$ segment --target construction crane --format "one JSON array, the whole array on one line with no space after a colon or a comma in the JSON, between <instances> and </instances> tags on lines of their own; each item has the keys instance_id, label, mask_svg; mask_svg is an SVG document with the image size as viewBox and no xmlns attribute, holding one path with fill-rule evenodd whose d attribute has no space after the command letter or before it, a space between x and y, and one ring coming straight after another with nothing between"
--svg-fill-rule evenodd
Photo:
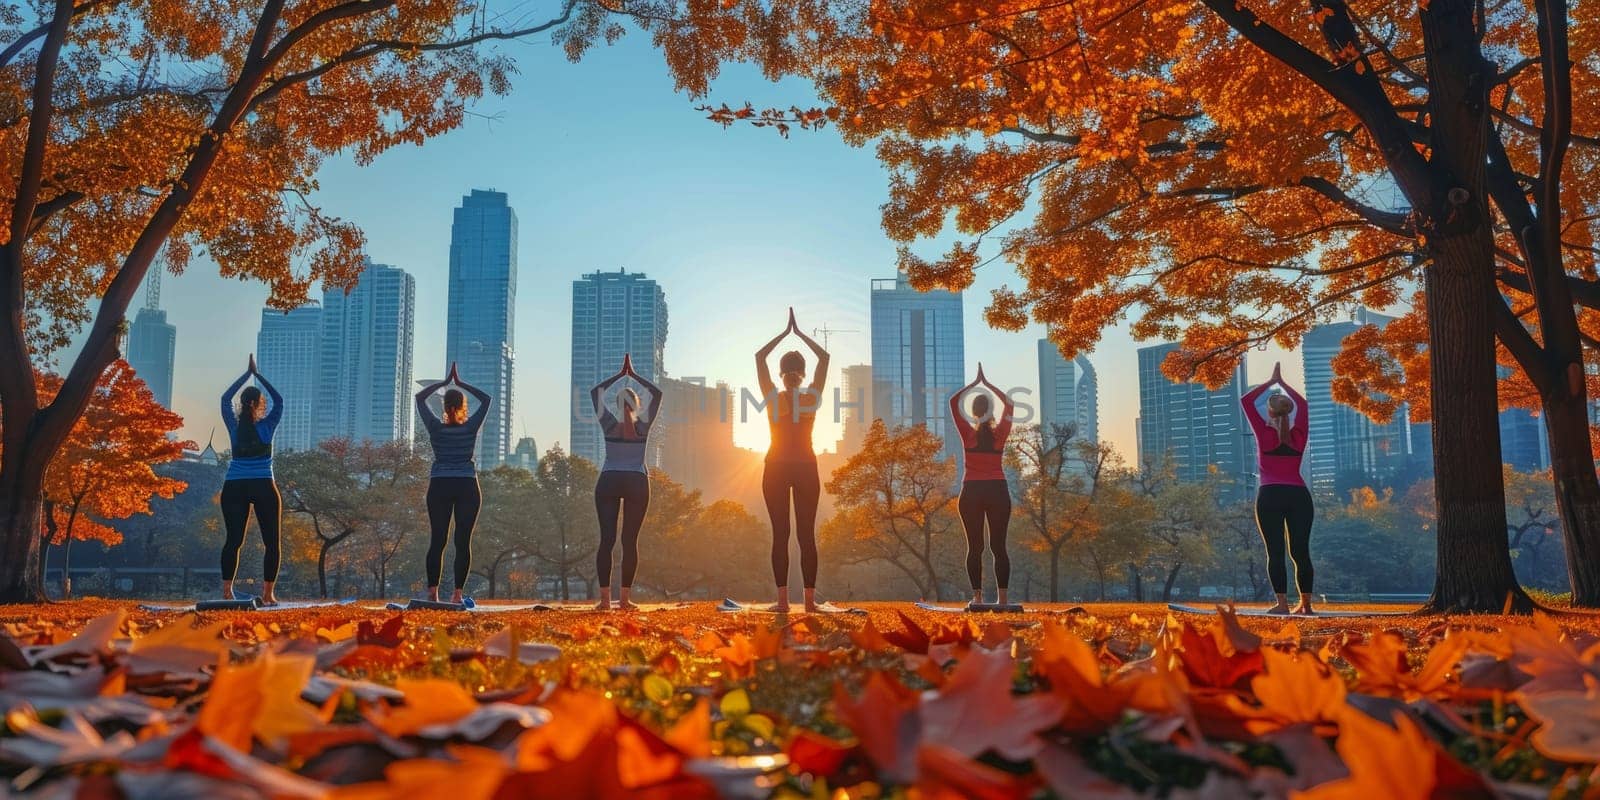
<instances>
[{"instance_id":1,"label":"construction crane","mask_svg":"<svg viewBox=\"0 0 1600 800\"><path fill-rule=\"evenodd\" d=\"M830 334L841 333L859 333L859 330L849 329L833 329L824 324L822 327L813 329L812 336L821 336L823 339L823 345L824 349L828 349Z\"/></svg>"}]
</instances>

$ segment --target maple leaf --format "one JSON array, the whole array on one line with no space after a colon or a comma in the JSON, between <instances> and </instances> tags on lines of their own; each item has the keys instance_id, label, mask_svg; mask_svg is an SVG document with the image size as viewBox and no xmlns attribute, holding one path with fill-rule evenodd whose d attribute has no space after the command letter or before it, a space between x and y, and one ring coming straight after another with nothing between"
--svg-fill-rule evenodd
<instances>
[{"instance_id":1,"label":"maple leaf","mask_svg":"<svg viewBox=\"0 0 1600 800\"><path fill-rule=\"evenodd\" d=\"M1260 704L1260 714L1246 720L1246 726L1256 733L1264 733L1298 723L1330 723L1339 718L1345 708L1346 687L1339 675L1310 654L1302 651L1287 655L1272 649L1261 650L1265 663L1265 673L1252 679L1251 690ZM1250 716L1250 710L1240 706L1241 716Z\"/></svg>"},{"instance_id":2,"label":"maple leaf","mask_svg":"<svg viewBox=\"0 0 1600 800\"><path fill-rule=\"evenodd\" d=\"M917 797L932 800L1023 800L1031 795L1034 787L1033 782L973 760L965 754L956 750L931 744L925 744L917 750L917 778L913 788Z\"/></svg>"},{"instance_id":3,"label":"maple leaf","mask_svg":"<svg viewBox=\"0 0 1600 800\"><path fill-rule=\"evenodd\" d=\"M973 758L991 751L1013 761L1024 761L1035 755L1043 744L1036 733L1054 725L1062 716L1064 702L1057 696L1045 694L1017 697L1011 691L1015 662L1008 652L975 648L960 661L953 675L939 690L925 693L921 705L924 743L949 750Z\"/></svg>"},{"instance_id":4,"label":"maple leaf","mask_svg":"<svg viewBox=\"0 0 1600 800\"><path fill-rule=\"evenodd\" d=\"M417 758L397 760L384 768L384 781L357 784L334 788L328 800L410 800L431 795L446 796L454 800L492 800L511 770L505 756L494 750L473 746L451 745L447 752L455 759Z\"/></svg>"},{"instance_id":5,"label":"maple leaf","mask_svg":"<svg viewBox=\"0 0 1600 800\"><path fill-rule=\"evenodd\" d=\"M1553 760L1584 764L1600 761L1600 697L1592 692L1550 691L1521 697L1517 703L1530 717L1538 721L1541 726L1532 734L1531 741L1540 753Z\"/></svg>"},{"instance_id":6,"label":"maple leaf","mask_svg":"<svg viewBox=\"0 0 1600 800\"><path fill-rule=\"evenodd\" d=\"M1043 622L1041 645L1034 658L1034 669L1049 681L1052 692L1065 701L1065 710L1059 725L1071 735L1093 735L1103 732L1120 720L1126 711L1133 709L1155 712L1171 710L1161 674L1130 672L1110 679L1104 675L1094 651L1081 639L1053 620Z\"/></svg>"},{"instance_id":7,"label":"maple leaf","mask_svg":"<svg viewBox=\"0 0 1600 800\"><path fill-rule=\"evenodd\" d=\"M253 738L276 747L285 737L315 729L326 722L318 710L300 698L313 672L314 658L308 655L279 655L268 651L249 664L222 666L213 679L196 722L199 730L241 753L249 752Z\"/></svg>"},{"instance_id":8,"label":"maple leaf","mask_svg":"<svg viewBox=\"0 0 1600 800\"><path fill-rule=\"evenodd\" d=\"M1467 636L1448 636L1429 651L1424 665L1414 674L1410 669L1406 655L1407 647L1404 637L1392 631L1380 631L1367 641L1347 644L1340 654L1358 671L1357 690L1365 693L1395 695L1407 700L1446 695L1451 672L1460 663L1468 645Z\"/></svg>"},{"instance_id":9,"label":"maple leaf","mask_svg":"<svg viewBox=\"0 0 1600 800\"><path fill-rule=\"evenodd\" d=\"M849 637L856 647L866 652L879 652L887 649L893 645L879 632L869 616L861 629L848 631Z\"/></svg>"},{"instance_id":10,"label":"maple leaf","mask_svg":"<svg viewBox=\"0 0 1600 800\"><path fill-rule=\"evenodd\" d=\"M129 648L130 656L126 662L131 673L171 671L195 672L215 664L225 651L225 646L219 637L228 626L227 622L215 622L198 627L192 626L183 621L175 621L155 631L134 639Z\"/></svg>"},{"instance_id":11,"label":"maple leaf","mask_svg":"<svg viewBox=\"0 0 1600 800\"><path fill-rule=\"evenodd\" d=\"M813 731L802 728L796 732L784 751L795 769L825 778L835 775L844 765L856 749L847 743L838 741Z\"/></svg>"},{"instance_id":12,"label":"maple leaf","mask_svg":"<svg viewBox=\"0 0 1600 800\"><path fill-rule=\"evenodd\" d=\"M396 689L405 695L405 705L374 712L371 716L378 727L391 736L401 736L415 734L428 726L453 723L480 709L477 700L459 684L453 681L440 679L426 679L420 680L401 678L396 683Z\"/></svg>"},{"instance_id":13,"label":"maple leaf","mask_svg":"<svg viewBox=\"0 0 1600 800\"><path fill-rule=\"evenodd\" d=\"M926 631L902 611L895 609L902 626L902 630L883 633L883 638L892 645L899 647L910 653L927 655L932 640Z\"/></svg>"},{"instance_id":14,"label":"maple leaf","mask_svg":"<svg viewBox=\"0 0 1600 800\"><path fill-rule=\"evenodd\" d=\"M1424 735L1406 715L1396 712L1393 728L1356 710L1348 709L1338 717L1339 734L1335 747L1350 772L1349 776L1292 794L1294 800L1442 800L1448 798L1487 798L1495 796L1479 775L1463 767Z\"/></svg>"},{"instance_id":15,"label":"maple leaf","mask_svg":"<svg viewBox=\"0 0 1600 800\"><path fill-rule=\"evenodd\" d=\"M1239 689L1248 687L1249 681L1263 670L1263 659L1258 648L1240 649L1219 629L1224 623L1215 623L1209 632L1203 634L1186 621L1181 628L1179 656L1183 673L1191 683L1202 687L1221 689Z\"/></svg>"},{"instance_id":16,"label":"maple leaf","mask_svg":"<svg viewBox=\"0 0 1600 800\"><path fill-rule=\"evenodd\" d=\"M902 684L889 673L876 671L869 675L859 699L852 699L840 685L835 687L834 706L836 715L855 734L869 760L886 779L902 783L910 782L915 774L917 745L920 738L922 725L917 694Z\"/></svg>"}]
</instances>

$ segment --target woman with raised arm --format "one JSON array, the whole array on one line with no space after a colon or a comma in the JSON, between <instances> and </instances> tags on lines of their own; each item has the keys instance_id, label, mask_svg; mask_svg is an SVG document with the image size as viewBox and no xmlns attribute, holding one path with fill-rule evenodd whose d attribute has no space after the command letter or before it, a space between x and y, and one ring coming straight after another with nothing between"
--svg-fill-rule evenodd
<instances>
[{"instance_id":1,"label":"woman with raised arm","mask_svg":"<svg viewBox=\"0 0 1600 800\"><path fill-rule=\"evenodd\" d=\"M446 378L423 388L415 396L416 410L427 431L434 457L426 497L426 506L430 524L430 541L425 560L428 600L438 602L445 546L450 534L450 522L453 515L455 523L454 591L450 602L459 605L464 602L463 588L469 576L471 537L482 502L474 458L478 435L493 399L489 394L461 380L453 362ZM444 418L440 419L427 402L439 390L453 383L458 387L446 391L443 400ZM474 396L479 406L469 417L463 389Z\"/></svg>"},{"instance_id":2,"label":"woman with raised arm","mask_svg":"<svg viewBox=\"0 0 1600 800\"><path fill-rule=\"evenodd\" d=\"M988 528L988 546L993 558L997 585L997 604L1007 606L1010 568L1006 539L1011 509L1011 496L1002 463L1005 444L1011 430L1014 408L1010 397L986 379L980 363L975 380L955 393L949 400L951 417L962 438L964 450L964 479L958 502L958 510L967 539L966 565L973 592L972 605L983 605L982 562L985 522ZM975 427L966 417L963 407L964 396L981 386L972 401L973 416L980 423ZM1002 407L998 424L991 413L993 405L991 395L999 397Z\"/></svg>"},{"instance_id":3,"label":"woman with raised arm","mask_svg":"<svg viewBox=\"0 0 1600 800\"><path fill-rule=\"evenodd\" d=\"M593 493L600 526L600 541L596 557L596 566L600 596L595 609L609 610L611 598L612 553L620 535L623 550L617 608L635 610L630 595L638 564L637 542L650 498L648 473L645 464L647 438L661 405L663 393L657 386L632 369L630 355L625 355L619 372L591 389L591 402L606 440L604 462ZM643 420L639 418L640 398L633 389L625 387L617 393L622 416L614 415L604 399L605 391L624 378L633 378L652 396Z\"/></svg>"},{"instance_id":4,"label":"woman with raised arm","mask_svg":"<svg viewBox=\"0 0 1600 800\"><path fill-rule=\"evenodd\" d=\"M765 460L762 488L772 527L771 564L777 591L777 601L770 610L786 613L790 608L788 586L791 494L794 508L794 531L800 546L805 610L816 612L815 588L818 566L815 524L821 489L812 442L812 432L829 364L829 353L798 328L792 307L786 329L755 353L758 378L769 418L771 444ZM768 359L781 341L792 332L809 347L817 361L810 385L802 387L806 370L806 359L799 351L790 351L780 356L779 369L784 388L780 390L772 379Z\"/></svg>"},{"instance_id":5,"label":"woman with raised arm","mask_svg":"<svg viewBox=\"0 0 1600 800\"><path fill-rule=\"evenodd\" d=\"M1313 614L1311 601L1314 573L1309 552L1309 542L1314 519L1313 499L1300 473L1308 436L1309 409L1305 398L1281 379L1281 365L1275 365L1271 379L1243 396L1241 402L1257 441L1260 481L1256 506L1257 522L1267 550L1269 577L1277 602L1269 613ZM1287 529L1287 555L1294 560L1299 602L1291 613L1287 603L1287 566L1285 562L1285 533ZM1263 418L1257 406L1257 399L1272 386L1280 386L1284 393L1275 392L1266 399L1267 417Z\"/></svg>"},{"instance_id":6,"label":"woman with raised arm","mask_svg":"<svg viewBox=\"0 0 1600 800\"><path fill-rule=\"evenodd\" d=\"M259 372L252 354L247 369L221 396L221 414L230 439L231 456L220 496L220 504L226 536L220 559L223 598L236 600L233 589L239 556L250 514L253 508L264 545L262 605L277 605L275 587L280 565L280 533L281 497L275 483L272 465L272 439L283 413L283 397ZM264 409L262 389L270 396L271 410ZM243 385L253 378L260 387ZM239 398L237 412L234 406L235 395Z\"/></svg>"}]
</instances>

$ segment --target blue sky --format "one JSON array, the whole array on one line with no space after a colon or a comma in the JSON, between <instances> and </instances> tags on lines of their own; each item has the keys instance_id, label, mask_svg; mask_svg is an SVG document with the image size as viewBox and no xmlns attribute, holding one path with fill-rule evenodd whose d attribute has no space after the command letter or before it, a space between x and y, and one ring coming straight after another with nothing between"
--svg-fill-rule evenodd
<instances>
[{"instance_id":1,"label":"blue sky","mask_svg":"<svg viewBox=\"0 0 1600 800\"><path fill-rule=\"evenodd\" d=\"M472 187L507 191L520 223L516 337L515 435L533 435L542 449L567 440L571 280L584 272L625 268L657 278L667 294L670 320L665 362L669 374L750 383L752 351L783 326L786 307L793 304L802 325L857 331L833 335L833 367L868 362L868 280L893 275L894 246L880 230L879 207L886 197L885 174L870 149L849 148L833 131L794 133L786 140L769 130L718 127L677 93L647 38L633 34L572 64L544 40L508 45L521 70L511 97L484 100L461 129L417 147L395 148L364 168L338 158L322 171L317 199L327 212L356 222L366 231L371 259L404 268L418 280L414 360L418 378L443 370L450 211ZM163 304L178 329L174 406L186 419L185 436L204 442L216 423L216 395L237 375L254 345L265 286L220 278L213 267L197 260L185 274L164 279ZM1008 265L998 261L983 269L965 301L966 357L969 373L981 359L989 376L1003 386L1037 387L1036 328L1020 333L988 330L981 317L991 288L1019 281ZM1091 358L1100 375L1101 434L1126 454L1132 452L1137 404L1136 348L1124 330L1113 330ZM768 84L752 70L730 67L715 88L711 102L810 105L815 99L807 84ZM735 430L740 445L761 446L766 432L755 420ZM1248 368L1259 379L1270 372L1273 353L1255 353ZM815 443L831 448L839 429L819 421ZM1286 360L1285 375L1298 379L1299 358Z\"/></svg>"}]
</instances>

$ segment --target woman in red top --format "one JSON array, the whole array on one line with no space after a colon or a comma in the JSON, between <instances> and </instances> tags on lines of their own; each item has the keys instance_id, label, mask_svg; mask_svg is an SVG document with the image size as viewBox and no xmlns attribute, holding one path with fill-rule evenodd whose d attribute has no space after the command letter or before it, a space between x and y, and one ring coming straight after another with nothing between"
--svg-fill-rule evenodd
<instances>
[{"instance_id":1,"label":"woman in red top","mask_svg":"<svg viewBox=\"0 0 1600 800\"><path fill-rule=\"evenodd\" d=\"M771 564L777 591L777 601L770 610L781 612L789 611L788 579L791 494L794 508L794 531L800 547L805 610L816 612L815 589L818 567L815 525L821 488L812 440L812 431L829 367L829 353L799 329L791 307L787 329L756 352L758 377L769 417L771 444L765 460L762 488L772 527ZM780 358L781 391L772 380L768 359L779 343L792 332L802 340L818 360L809 386L803 386L807 362L799 351L789 351Z\"/></svg>"},{"instance_id":2,"label":"woman in red top","mask_svg":"<svg viewBox=\"0 0 1600 800\"><path fill-rule=\"evenodd\" d=\"M982 560L985 520L988 524L989 548L993 557L998 589L997 604L1007 606L1010 566L1006 546L1006 537L1011 509L1009 489L1002 465L1002 456L1012 425L1014 407L1009 397L985 378L980 363L975 380L950 398L950 414L963 440L965 476L957 507L967 538L966 565L973 591L973 604L982 604ZM962 409L964 395L982 385L986 391L977 392L973 400L973 416L979 423L975 428ZM1002 409L998 424L991 414L992 406L991 394L1000 398Z\"/></svg>"},{"instance_id":3,"label":"woman in red top","mask_svg":"<svg viewBox=\"0 0 1600 800\"><path fill-rule=\"evenodd\" d=\"M1257 523L1267 549L1269 578L1278 601L1269 613L1313 614L1311 603L1314 573L1309 552L1309 541L1314 518L1312 497L1301 476L1300 470L1308 435L1308 406L1304 397L1281 379L1280 365L1276 365L1271 379L1243 396L1241 402L1257 441L1260 479L1256 510ZM1285 562L1285 528L1288 533L1288 556L1294 560L1299 603L1291 613L1287 603L1287 566ZM1255 404L1259 396L1275 385L1283 389L1283 394L1274 392L1266 401L1268 417L1264 419Z\"/></svg>"}]
</instances>

